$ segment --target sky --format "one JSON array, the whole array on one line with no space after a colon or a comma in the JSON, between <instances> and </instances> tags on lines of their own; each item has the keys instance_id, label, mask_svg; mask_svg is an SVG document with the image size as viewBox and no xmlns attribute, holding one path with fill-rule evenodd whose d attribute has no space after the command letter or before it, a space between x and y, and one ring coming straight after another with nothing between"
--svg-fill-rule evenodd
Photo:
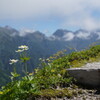
<instances>
[{"instance_id":1,"label":"sky","mask_svg":"<svg viewBox=\"0 0 100 100\"><path fill-rule=\"evenodd\" d=\"M82 29L92 30L100 28L100 0L0 0L0 27L8 25L19 30L25 29L28 30L38 30L48 35L52 34L52 33L58 29L65 29L74 31L81 28Z\"/></svg>"}]
</instances>

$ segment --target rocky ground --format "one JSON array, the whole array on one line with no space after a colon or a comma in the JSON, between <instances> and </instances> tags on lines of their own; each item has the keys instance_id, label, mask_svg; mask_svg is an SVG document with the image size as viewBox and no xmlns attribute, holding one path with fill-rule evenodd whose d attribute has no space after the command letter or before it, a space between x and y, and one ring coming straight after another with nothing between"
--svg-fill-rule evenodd
<instances>
[{"instance_id":1,"label":"rocky ground","mask_svg":"<svg viewBox=\"0 0 100 100\"><path fill-rule=\"evenodd\" d=\"M56 98L48 98L50 99L44 98L39 98L35 100L100 100L100 88L93 89L91 86L91 89L83 88L84 87L79 87L74 90L77 91L78 91L74 96L69 98L70 97ZM85 65L80 68L93 69L100 69L100 62L96 62L92 63L88 63ZM71 89L73 89L72 87Z\"/></svg>"},{"instance_id":2,"label":"rocky ground","mask_svg":"<svg viewBox=\"0 0 100 100\"><path fill-rule=\"evenodd\" d=\"M82 94L79 94L75 97L71 98L67 99L69 98L60 99L63 100L100 100L100 89L82 89ZM80 68L94 69L100 69L100 62L96 62L92 63L88 63L85 65ZM60 100L59 98L58 100ZM91 88L92 88L92 87L91 86Z\"/></svg>"},{"instance_id":3,"label":"rocky ground","mask_svg":"<svg viewBox=\"0 0 100 100\"><path fill-rule=\"evenodd\" d=\"M77 94L79 95L72 97L74 98L68 98L66 97L62 99L56 99L59 100L100 100L100 92L96 90L84 89L82 89L83 94L82 92L82 94Z\"/></svg>"},{"instance_id":4,"label":"rocky ground","mask_svg":"<svg viewBox=\"0 0 100 100\"><path fill-rule=\"evenodd\" d=\"M82 89L82 92L84 93L80 94L79 94L75 97L69 99L67 98L61 100L100 100L100 88L99 90L97 89ZM85 69L83 68L90 69L100 69L100 62L96 62L92 63L88 63L85 65L81 67L81 68ZM91 86L91 88L92 88L92 87ZM59 98L59 100L60 100L60 99Z\"/></svg>"},{"instance_id":5,"label":"rocky ground","mask_svg":"<svg viewBox=\"0 0 100 100\"><path fill-rule=\"evenodd\" d=\"M46 98L42 97L44 98L38 98L34 100L100 100L100 91L96 89L87 89L77 88L77 91L81 91L77 93L79 94L76 94L72 97L68 98L70 97L57 98L59 97L53 98Z\"/></svg>"}]
</instances>

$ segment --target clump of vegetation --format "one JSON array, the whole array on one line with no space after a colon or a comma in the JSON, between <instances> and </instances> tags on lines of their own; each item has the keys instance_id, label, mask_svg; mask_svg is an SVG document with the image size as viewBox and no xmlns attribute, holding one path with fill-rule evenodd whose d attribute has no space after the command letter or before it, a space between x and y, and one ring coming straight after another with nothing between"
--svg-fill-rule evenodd
<instances>
[{"instance_id":1,"label":"clump of vegetation","mask_svg":"<svg viewBox=\"0 0 100 100\"><path fill-rule=\"evenodd\" d=\"M40 69L39 68L35 69L34 70L32 73L28 73L27 66L28 68L27 61L31 58L27 56L26 51L29 49L28 46L19 46L17 51L15 52L18 52L20 54L20 58L18 59L10 59L10 64L11 64L13 68L13 72L11 72L11 79L12 81L5 86L3 86L0 92L0 98L3 100L8 100L9 97L9 100L20 100L29 98L31 95L34 99L34 97L42 95L42 91L46 89L55 89L63 87L63 85L69 86L72 82L72 78L67 75L67 77L65 77L66 70L65 67L56 67L52 66L51 62L50 64L48 60L49 59L40 59L41 63L41 67L42 66L44 67ZM22 71L25 76L20 77L22 76L16 71L16 65L19 61L20 64L23 64L22 69ZM70 66L68 65L66 67L67 68Z\"/></svg>"},{"instance_id":2,"label":"clump of vegetation","mask_svg":"<svg viewBox=\"0 0 100 100\"><path fill-rule=\"evenodd\" d=\"M91 64L91 62L100 61L100 45L95 45L97 46L90 47L90 49L88 49L76 52L72 52L72 53L62 57L53 61L52 64L54 66L60 66L58 67L64 66L62 67L66 66L65 67L69 64L69 67L80 67L85 64L90 62Z\"/></svg>"},{"instance_id":3,"label":"clump of vegetation","mask_svg":"<svg viewBox=\"0 0 100 100\"><path fill-rule=\"evenodd\" d=\"M54 97L52 98L59 97L65 97L63 96L72 97L73 95L77 95L79 92L76 91L75 87L70 87L73 89L71 89L67 87L73 86L73 78L69 76L68 71L67 73L67 68L74 67L79 67L83 64L87 63L88 62L96 61L100 59L100 45L96 45L98 46L91 47L90 49L77 52L74 52L68 55L66 55L62 52L59 52L51 57L47 59L40 59L42 68L41 69L39 68L34 69L31 73L29 73L27 67L28 67L27 62L30 58L27 54L26 51L29 49L28 46L19 46L19 48L16 52L20 53L20 59L10 60L10 64L13 65L14 65L13 69L14 69L12 73L11 71L11 79L12 81L5 86L2 87L0 93L0 100L8 100L9 97L9 100L31 100L40 97L44 97L49 98ZM15 65L19 62L22 64L23 64L22 71L24 75L25 76L21 76L16 70L17 65L16 67Z\"/></svg>"}]
</instances>

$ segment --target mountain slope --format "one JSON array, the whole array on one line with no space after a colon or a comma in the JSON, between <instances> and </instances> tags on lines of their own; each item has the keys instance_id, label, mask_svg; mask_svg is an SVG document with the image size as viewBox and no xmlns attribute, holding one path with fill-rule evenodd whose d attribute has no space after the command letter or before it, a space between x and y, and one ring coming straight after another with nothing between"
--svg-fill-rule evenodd
<instances>
[{"instance_id":1,"label":"mountain slope","mask_svg":"<svg viewBox=\"0 0 100 100\"><path fill-rule=\"evenodd\" d=\"M70 50L70 48L74 48L78 50L79 50L83 49L87 47L94 42L100 41L99 40L100 36L100 32L99 30L90 32L85 30L78 30L75 32L70 31L66 30L59 29L55 32L54 32L52 36L48 37L46 36L42 33L38 31L30 32L24 32L24 35L22 35L22 33L17 30L12 28L8 26L4 27L0 27L0 69L1 69L3 73L3 71L7 72L7 74L12 71L12 67L9 64L9 60L15 58L15 59L18 58L18 54L14 51L17 50L18 46L22 45L26 45L29 46L28 56L29 54L31 57L30 63L28 63L29 65L28 70L30 71L34 69L32 68L38 67L39 60L37 59L42 58L46 58L53 54L54 54L58 51L65 49L67 49L67 54L75 50ZM21 66L17 66L17 68L19 71L21 70ZM1 76L4 77L3 75ZM1 78L3 79L5 78Z\"/></svg>"}]
</instances>

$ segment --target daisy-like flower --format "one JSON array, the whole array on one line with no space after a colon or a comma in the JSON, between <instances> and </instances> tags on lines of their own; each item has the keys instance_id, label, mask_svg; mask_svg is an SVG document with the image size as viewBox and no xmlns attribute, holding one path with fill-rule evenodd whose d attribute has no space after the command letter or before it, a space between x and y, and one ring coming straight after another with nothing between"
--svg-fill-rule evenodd
<instances>
[{"instance_id":1,"label":"daisy-like flower","mask_svg":"<svg viewBox=\"0 0 100 100\"><path fill-rule=\"evenodd\" d=\"M17 48L24 50L28 50L29 48L29 47L25 45L22 45Z\"/></svg>"},{"instance_id":2,"label":"daisy-like flower","mask_svg":"<svg viewBox=\"0 0 100 100\"><path fill-rule=\"evenodd\" d=\"M24 50L19 49L14 52L23 52Z\"/></svg>"},{"instance_id":3,"label":"daisy-like flower","mask_svg":"<svg viewBox=\"0 0 100 100\"><path fill-rule=\"evenodd\" d=\"M10 63L8 64L13 64L18 62L18 59L10 59Z\"/></svg>"},{"instance_id":4,"label":"daisy-like flower","mask_svg":"<svg viewBox=\"0 0 100 100\"><path fill-rule=\"evenodd\" d=\"M19 52L19 53L29 49L29 47L25 45L22 45L18 47L19 49L14 52Z\"/></svg>"}]
</instances>

